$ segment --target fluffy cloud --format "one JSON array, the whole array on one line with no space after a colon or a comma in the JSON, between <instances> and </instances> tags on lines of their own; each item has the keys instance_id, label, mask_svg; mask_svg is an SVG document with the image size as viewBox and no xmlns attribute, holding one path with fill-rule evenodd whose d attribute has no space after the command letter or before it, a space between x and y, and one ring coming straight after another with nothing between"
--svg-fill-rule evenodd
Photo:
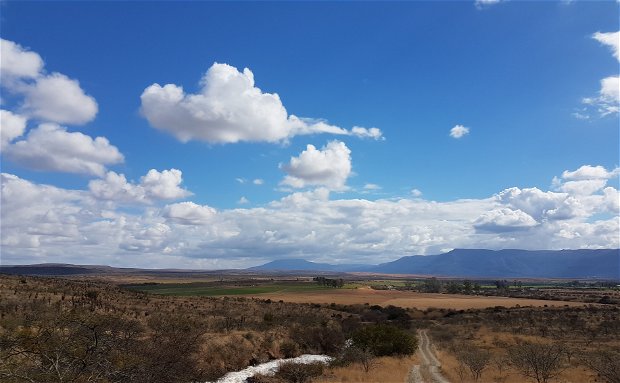
<instances>
[{"instance_id":1,"label":"fluffy cloud","mask_svg":"<svg viewBox=\"0 0 620 383\"><path fill-rule=\"evenodd\" d=\"M189 201L160 206L142 204L119 206L97 196L90 190L69 190L33 183L12 175L2 174L2 205L0 221L3 263L65 262L114 264L124 266L225 268L250 266L265 260L288 256L297 256L317 261L375 263L389 261L408 254L436 254L447 248L510 248L543 249L619 247L618 189L607 187L589 196L545 191L534 188L510 188L491 198L437 202L419 198L366 200L362 199L331 199L329 189L321 188L294 193L260 207L218 210ZM603 170L593 166L565 172L568 182L585 180L586 175L604 176ZM124 177L117 175L116 184L125 185ZM563 208L569 209L569 214L562 213Z\"/></svg>"},{"instance_id":2,"label":"fluffy cloud","mask_svg":"<svg viewBox=\"0 0 620 383\"><path fill-rule=\"evenodd\" d=\"M160 172L154 169L150 169L145 176L141 177L139 184L132 183L128 182L125 176L111 171L106 174L104 178L89 181L89 190L97 199L106 200L122 203L150 203L156 200L164 200L184 198L193 194L187 190L180 187L182 180L182 172L176 169L164 170Z\"/></svg>"},{"instance_id":3,"label":"fluffy cloud","mask_svg":"<svg viewBox=\"0 0 620 383\"><path fill-rule=\"evenodd\" d=\"M462 125L455 125L450 131L450 136L456 139L459 139L468 134L469 134L469 128L465 127Z\"/></svg>"},{"instance_id":4,"label":"fluffy cloud","mask_svg":"<svg viewBox=\"0 0 620 383\"><path fill-rule=\"evenodd\" d=\"M43 61L37 53L29 51L14 42L3 39L0 39L0 50L2 53L0 56L0 74L3 80L10 80L16 78L34 78L38 76L43 67Z\"/></svg>"},{"instance_id":5,"label":"fluffy cloud","mask_svg":"<svg viewBox=\"0 0 620 383\"><path fill-rule=\"evenodd\" d=\"M521 188L513 187L500 192L497 196L498 201L514 209L521 210L538 221L571 219L584 214L586 214L580 201L566 193L544 192L537 188Z\"/></svg>"},{"instance_id":6,"label":"fluffy cloud","mask_svg":"<svg viewBox=\"0 0 620 383\"><path fill-rule=\"evenodd\" d=\"M620 62L620 31L616 32L609 32L605 33L597 32L592 35L593 38L601 43L601 44L606 45L611 49L614 56Z\"/></svg>"},{"instance_id":7,"label":"fluffy cloud","mask_svg":"<svg viewBox=\"0 0 620 383\"><path fill-rule=\"evenodd\" d=\"M528 214L520 210L514 210L506 208L500 208L483 213L479 218L474 221L473 226L479 230L493 232L504 232L517 230L521 230L536 226L538 223Z\"/></svg>"},{"instance_id":8,"label":"fluffy cloud","mask_svg":"<svg viewBox=\"0 0 620 383\"><path fill-rule=\"evenodd\" d=\"M620 173L620 167L609 171L601 166L584 165L573 171L564 171L560 178L554 177L552 184L555 190L567 193L571 195L583 197L591 196L598 192L601 192L607 184L607 180L617 177Z\"/></svg>"},{"instance_id":9,"label":"fluffy cloud","mask_svg":"<svg viewBox=\"0 0 620 383\"><path fill-rule=\"evenodd\" d=\"M98 137L94 139L79 132L68 132L66 128L50 123L40 124L37 128L30 130L25 138L6 147L4 152L11 160L23 166L36 170L67 172L103 176L106 170L105 165L120 163L125 159L115 146L111 145L105 137Z\"/></svg>"},{"instance_id":10,"label":"fluffy cloud","mask_svg":"<svg viewBox=\"0 0 620 383\"><path fill-rule=\"evenodd\" d=\"M583 99L583 103L596 109L598 113L602 116L617 114L620 110L620 77L616 76L611 76L601 80L601 88L597 97L589 97Z\"/></svg>"},{"instance_id":11,"label":"fluffy cloud","mask_svg":"<svg viewBox=\"0 0 620 383\"><path fill-rule=\"evenodd\" d=\"M611 76L601 80L601 85L600 96L605 102L618 104L620 101L620 81L618 76Z\"/></svg>"},{"instance_id":12,"label":"fluffy cloud","mask_svg":"<svg viewBox=\"0 0 620 383\"><path fill-rule=\"evenodd\" d=\"M2 39L1 44L2 54L0 72L3 78L2 86L9 91L23 97L23 101L19 107L23 114L41 121L81 125L94 119L98 111L98 107L95 99L84 92L77 81L59 73L46 74L43 69L44 64L41 58L37 53L26 50L14 42Z\"/></svg>"},{"instance_id":13,"label":"fluffy cloud","mask_svg":"<svg viewBox=\"0 0 620 383\"><path fill-rule=\"evenodd\" d=\"M562 179L571 181L576 180L589 180L610 179L616 177L620 174L620 168L616 168L610 172L602 166L583 165L579 168L573 171L564 171L562 174Z\"/></svg>"},{"instance_id":14,"label":"fluffy cloud","mask_svg":"<svg viewBox=\"0 0 620 383\"><path fill-rule=\"evenodd\" d=\"M324 186L336 190L345 188L346 179L351 175L351 152L347 146L342 142L338 141L332 141L320 150L316 149L313 145L307 145L306 150L302 151L298 157L292 157L289 163L280 167L288 174L281 183L296 188L302 188L308 186Z\"/></svg>"},{"instance_id":15,"label":"fluffy cloud","mask_svg":"<svg viewBox=\"0 0 620 383\"><path fill-rule=\"evenodd\" d=\"M109 171L105 175L102 179L91 180L88 185L90 191L96 198L104 200L109 200L121 203L134 202L146 202L146 190L140 185L129 183L124 175Z\"/></svg>"},{"instance_id":16,"label":"fluffy cloud","mask_svg":"<svg viewBox=\"0 0 620 383\"><path fill-rule=\"evenodd\" d=\"M2 204L0 225L2 229L1 240L4 256L6 249L38 248L48 245L53 246L60 243L66 243L68 238L78 236L79 230L78 226L80 218L83 218L82 211L88 204L84 199L84 192L66 190L44 185L36 185L13 175L2 173L1 178L1 198ZM81 207L83 201L85 206ZM79 200L79 205L75 203Z\"/></svg>"},{"instance_id":17,"label":"fluffy cloud","mask_svg":"<svg viewBox=\"0 0 620 383\"><path fill-rule=\"evenodd\" d=\"M601 85L598 96L594 97L588 97L583 99L583 103L590 107L595 108L598 113L602 116L610 115L614 115L620 112L620 78L616 75L612 75L601 80ZM605 33L597 32L591 37L601 43L610 47L615 58L620 61L619 51L620 41L620 32L611 32ZM577 112L576 117L582 119L589 116Z\"/></svg>"},{"instance_id":18,"label":"fluffy cloud","mask_svg":"<svg viewBox=\"0 0 620 383\"><path fill-rule=\"evenodd\" d=\"M350 134L355 136L362 137L366 137L371 138L377 140L383 140L384 138L380 129L374 127L372 128L367 128L356 126L354 126L351 130Z\"/></svg>"},{"instance_id":19,"label":"fluffy cloud","mask_svg":"<svg viewBox=\"0 0 620 383\"><path fill-rule=\"evenodd\" d=\"M476 8L481 9L490 6L500 3L501 0L475 0L474 5L475 3Z\"/></svg>"},{"instance_id":20,"label":"fluffy cloud","mask_svg":"<svg viewBox=\"0 0 620 383\"><path fill-rule=\"evenodd\" d=\"M179 186L182 181L182 172L177 169L166 170L159 172L152 168L146 175L141 178L141 184L147 191L147 195L159 199L173 199L185 197L192 194L185 189L181 189Z\"/></svg>"},{"instance_id":21,"label":"fluffy cloud","mask_svg":"<svg viewBox=\"0 0 620 383\"><path fill-rule=\"evenodd\" d=\"M573 171L565 170L560 177L554 177L552 184L554 191L543 191L537 188L509 188L499 193L496 198L499 203L512 209L517 209L532 217L539 223L570 220L574 219L582 220L597 213L604 213L617 214L618 208L618 190L612 187L605 187L608 180L617 177L620 172L619 168L608 170L601 166L584 165Z\"/></svg>"},{"instance_id":22,"label":"fluffy cloud","mask_svg":"<svg viewBox=\"0 0 620 383\"><path fill-rule=\"evenodd\" d=\"M179 203L168 205L162 210L162 216L171 222L183 225L204 225L213 219L216 213L216 210L206 205L198 205L192 202L182 202Z\"/></svg>"},{"instance_id":23,"label":"fluffy cloud","mask_svg":"<svg viewBox=\"0 0 620 383\"><path fill-rule=\"evenodd\" d=\"M582 195L587 196L591 195L596 192L603 189L606 185L607 181L604 179L587 179L589 180L565 181L558 185L557 190L567 193L571 195Z\"/></svg>"},{"instance_id":24,"label":"fluffy cloud","mask_svg":"<svg viewBox=\"0 0 620 383\"><path fill-rule=\"evenodd\" d=\"M237 202L237 204L241 205L248 204L250 201L244 196L242 196Z\"/></svg>"},{"instance_id":25,"label":"fluffy cloud","mask_svg":"<svg viewBox=\"0 0 620 383\"><path fill-rule=\"evenodd\" d=\"M16 138L22 136L25 130L26 126L27 119L23 116L18 115L6 110L0 110L0 149L4 149L8 144Z\"/></svg>"},{"instance_id":26,"label":"fluffy cloud","mask_svg":"<svg viewBox=\"0 0 620 383\"><path fill-rule=\"evenodd\" d=\"M372 183L368 183L363 186L364 191L365 190L373 191L380 190L381 188L381 186Z\"/></svg>"},{"instance_id":27,"label":"fluffy cloud","mask_svg":"<svg viewBox=\"0 0 620 383\"><path fill-rule=\"evenodd\" d=\"M353 135L380 139L381 131L375 128L367 129L358 127L351 131L328 124L321 120L299 118L288 114L278 95L274 93L265 93L255 85L253 73L246 67L241 73L235 67L225 64L214 63L207 71L201 81L201 91L195 94L186 94L182 87L172 84L163 85L154 84L146 88L141 96L141 111L153 127L170 133L183 142L197 140L215 143L233 143L241 141L251 141L282 142L296 135L324 133L343 135Z\"/></svg>"},{"instance_id":28,"label":"fluffy cloud","mask_svg":"<svg viewBox=\"0 0 620 383\"><path fill-rule=\"evenodd\" d=\"M78 81L71 79L64 75L57 73L39 78L35 83L23 88L25 98L22 108L27 115L42 120L60 123L80 125L89 122L96 116L98 108L97 104L94 98L84 93L80 86Z\"/></svg>"}]
</instances>

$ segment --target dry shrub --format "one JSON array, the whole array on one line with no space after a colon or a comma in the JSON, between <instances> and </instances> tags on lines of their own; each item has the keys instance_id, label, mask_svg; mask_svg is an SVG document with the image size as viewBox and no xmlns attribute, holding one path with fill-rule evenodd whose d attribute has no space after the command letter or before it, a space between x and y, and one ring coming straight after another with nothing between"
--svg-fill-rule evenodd
<instances>
[{"instance_id":1,"label":"dry shrub","mask_svg":"<svg viewBox=\"0 0 620 383\"><path fill-rule=\"evenodd\" d=\"M457 359L461 365L466 366L470 372L473 380L477 382L480 378L483 372L488 366L491 359L491 353L487 350L479 348L471 344L468 344L461 347L457 354ZM462 379L460 372L459 375Z\"/></svg>"},{"instance_id":2,"label":"dry shrub","mask_svg":"<svg viewBox=\"0 0 620 383\"><path fill-rule=\"evenodd\" d=\"M207 346L203 363L206 374L209 379L216 379L231 371L238 371L248 366L254 357L255 348L253 344L241 336L233 335L226 340L214 341Z\"/></svg>"},{"instance_id":3,"label":"dry shrub","mask_svg":"<svg viewBox=\"0 0 620 383\"><path fill-rule=\"evenodd\" d=\"M284 358L291 358L295 357L299 355L299 348L297 344L297 343L290 341L285 341L279 346L280 351Z\"/></svg>"},{"instance_id":4,"label":"dry shrub","mask_svg":"<svg viewBox=\"0 0 620 383\"><path fill-rule=\"evenodd\" d=\"M325 367L323 363L317 362L305 364L290 362L286 362L281 364L275 376L286 382L293 383L304 383L310 381L311 378L321 376Z\"/></svg>"},{"instance_id":5,"label":"dry shrub","mask_svg":"<svg viewBox=\"0 0 620 383\"><path fill-rule=\"evenodd\" d=\"M556 377L564 370L565 366L564 362L565 356L565 351L561 345L554 343L549 344L532 342L521 342L509 349L508 357L512 365L525 377L533 379L539 383L546 383L551 379Z\"/></svg>"},{"instance_id":6,"label":"dry shrub","mask_svg":"<svg viewBox=\"0 0 620 383\"><path fill-rule=\"evenodd\" d=\"M611 383L620 383L620 352L616 351L600 350L587 355L583 356L583 363L596 373L601 378L606 382Z\"/></svg>"}]
</instances>

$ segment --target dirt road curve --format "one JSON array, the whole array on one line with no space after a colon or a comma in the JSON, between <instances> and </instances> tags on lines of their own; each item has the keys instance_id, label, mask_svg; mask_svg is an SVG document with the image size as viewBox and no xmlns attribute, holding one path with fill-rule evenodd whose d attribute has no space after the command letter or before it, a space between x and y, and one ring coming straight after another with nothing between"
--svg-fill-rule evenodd
<instances>
[{"instance_id":1,"label":"dirt road curve","mask_svg":"<svg viewBox=\"0 0 620 383\"><path fill-rule=\"evenodd\" d=\"M407 379L407 383L450 383L442 375L439 369L441 365L437 358L435 356L433 352L431 343L426 331L427 330L419 330L418 333L419 344L418 348L422 361L423 365L414 365L411 370Z\"/></svg>"}]
</instances>

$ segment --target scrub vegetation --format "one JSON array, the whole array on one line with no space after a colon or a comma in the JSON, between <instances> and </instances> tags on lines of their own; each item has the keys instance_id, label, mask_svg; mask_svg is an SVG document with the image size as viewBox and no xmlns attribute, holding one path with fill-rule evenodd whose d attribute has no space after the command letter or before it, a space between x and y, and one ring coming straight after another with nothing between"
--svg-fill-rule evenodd
<instances>
[{"instance_id":1,"label":"scrub vegetation","mask_svg":"<svg viewBox=\"0 0 620 383\"><path fill-rule=\"evenodd\" d=\"M302 354L325 354L334 357L332 365L288 365L274 376L255 376L254 382L403 382L414 365L418 364L416 330L426 329L442 363L442 373L452 381L542 382L565 381L568 375L582 381L618 382L620 310L616 304L577 305L566 301L566 307L498 307L462 309L401 307L397 305L318 303L294 303L267 298L268 294L257 293L257 297L195 294L198 288L212 293L242 289L277 289L288 295L327 294L331 291L366 293L401 293L373 289L328 287L310 280L251 282L219 284L215 281L186 284L152 284L127 286L104 280L73 278L0 276L0 381L7 382L175 382L213 381L230 372L275 359L296 357ZM532 355L553 356L545 370L531 363Z\"/></svg>"}]
</instances>

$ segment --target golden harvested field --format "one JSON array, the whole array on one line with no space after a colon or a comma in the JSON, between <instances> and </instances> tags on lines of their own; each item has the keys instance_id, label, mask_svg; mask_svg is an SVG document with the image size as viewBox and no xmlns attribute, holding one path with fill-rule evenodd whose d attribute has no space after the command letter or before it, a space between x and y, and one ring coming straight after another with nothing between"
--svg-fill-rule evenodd
<instances>
[{"instance_id":1,"label":"golden harvested field","mask_svg":"<svg viewBox=\"0 0 620 383\"><path fill-rule=\"evenodd\" d=\"M287 302L303 303L338 304L365 304L386 306L391 305L407 308L427 309L431 307L435 308L458 309L475 309L499 306L509 307L522 306L528 306L541 307L546 305L551 306L582 306L586 303L517 298L446 294L421 293L407 291L385 290L374 290L370 288L359 288L355 289L333 289L328 291L282 292L255 294L246 296L262 299L281 300Z\"/></svg>"}]
</instances>

